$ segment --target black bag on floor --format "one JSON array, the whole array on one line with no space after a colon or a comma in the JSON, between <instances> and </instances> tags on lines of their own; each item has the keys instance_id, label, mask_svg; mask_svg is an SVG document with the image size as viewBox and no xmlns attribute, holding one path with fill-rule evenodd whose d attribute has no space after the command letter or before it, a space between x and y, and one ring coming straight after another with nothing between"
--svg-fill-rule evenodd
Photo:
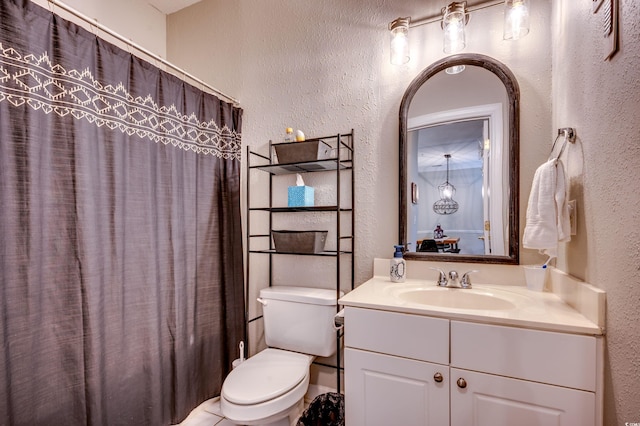
<instances>
[{"instance_id":1,"label":"black bag on floor","mask_svg":"<svg viewBox=\"0 0 640 426\"><path fill-rule=\"evenodd\" d=\"M345 426L344 415L344 395L332 392L319 395L315 398L304 412L298 421L297 426Z\"/></svg>"}]
</instances>

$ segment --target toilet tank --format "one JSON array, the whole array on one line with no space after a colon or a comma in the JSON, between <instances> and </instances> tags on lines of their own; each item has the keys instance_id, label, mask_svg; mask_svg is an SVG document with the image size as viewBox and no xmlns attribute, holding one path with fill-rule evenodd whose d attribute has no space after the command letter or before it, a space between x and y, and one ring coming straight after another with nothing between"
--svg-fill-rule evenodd
<instances>
[{"instance_id":1,"label":"toilet tank","mask_svg":"<svg viewBox=\"0 0 640 426\"><path fill-rule=\"evenodd\" d=\"M274 286L260 290L260 297L263 309L266 346L324 357L332 355L336 350L336 333L333 327L337 301L337 295L335 290L322 289L288 286ZM340 291L340 297L344 294Z\"/></svg>"}]
</instances>

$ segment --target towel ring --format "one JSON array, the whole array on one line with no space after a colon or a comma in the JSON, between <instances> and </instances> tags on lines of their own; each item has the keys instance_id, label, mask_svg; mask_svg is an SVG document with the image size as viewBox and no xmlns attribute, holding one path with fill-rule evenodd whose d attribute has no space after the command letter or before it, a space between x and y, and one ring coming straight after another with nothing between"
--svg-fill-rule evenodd
<instances>
[{"instance_id":1,"label":"towel ring","mask_svg":"<svg viewBox=\"0 0 640 426\"><path fill-rule=\"evenodd\" d=\"M554 150L558 140L562 136L564 136L564 141L558 155L555 159L556 161L560 158L566 147L567 142L574 143L576 138L575 129L570 127L568 128L558 128L558 134L553 143L550 154L549 159L550 160L552 159Z\"/></svg>"}]
</instances>

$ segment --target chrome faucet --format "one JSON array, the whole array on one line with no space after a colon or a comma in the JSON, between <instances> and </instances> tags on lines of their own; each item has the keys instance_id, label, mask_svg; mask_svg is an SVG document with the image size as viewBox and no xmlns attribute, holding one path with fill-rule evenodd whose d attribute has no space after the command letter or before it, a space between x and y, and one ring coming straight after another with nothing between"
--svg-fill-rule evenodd
<instances>
[{"instance_id":1,"label":"chrome faucet","mask_svg":"<svg viewBox=\"0 0 640 426\"><path fill-rule=\"evenodd\" d=\"M458 271L453 270L451 271L449 271L449 286L452 287L461 287L459 280L459 276L457 272Z\"/></svg>"},{"instance_id":2,"label":"chrome faucet","mask_svg":"<svg viewBox=\"0 0 640 426\"><path fill-rule=\"evenodd\" d=\"M442 287L457 288L468 289L472 288L471 280L469 274L480 271L476 270L471 270L462 275L460 279L458 272L454 270L448 272L448 277L442 269L431 267L430 269L436 270L439 274L435 284Z\"/></svg>"}]
</instances>

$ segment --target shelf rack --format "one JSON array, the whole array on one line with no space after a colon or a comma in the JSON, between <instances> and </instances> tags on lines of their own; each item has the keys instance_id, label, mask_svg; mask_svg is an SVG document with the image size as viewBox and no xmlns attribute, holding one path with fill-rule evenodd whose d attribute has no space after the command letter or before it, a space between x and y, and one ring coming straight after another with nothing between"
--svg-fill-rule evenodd
<instances>
[{"instance_id":1,"label":"shelf rack","mask_svg":"<svg viewBox=\"0 0 640 426\"><path fill-rule=\"evenodd\" d=\"M306 162L280 164L274 161L274 143L269 141L269 155L264 155L247 148L246 197L247 195L246 220L246 265L245 314L247 325L262 318L261 314L249 319L249 286L252 280L252 255L269 255L268 270L269 287L273 284L273 256L307 256L334 257L336 262L336 298L338 298L341 290L342 275L345 268L343 258L348 256L350 289L354 288L355 271L354 262L355 257L354 249L355 245L354 184L355 179L353 163L354 151L354 133L353 128L350 133L327 136L308 140L321 140L332 147L332 158ZM275 214L293 214L324 213L335 214L336 249L310 254L276 252L271 236ZM326 205L307 207L282 207L273 205L273 195L277 177L298 173L302 174L313 173L335 173L336 204ZM251 206L252 176L254 169L267 173L269 177L268 188L268 206ZM336 366L316 362L316 364L336 369L336 382L337 392L341 391L342 356L340 351L343 332L337 330L336 337L337 341ZM253 212L268 212L268 233L253 233ZM343 200L341 192L343 175L347 175L350 186L350 201ZM268 239L268 249L252 249L252 242L256 239ZM342 236L343 215L349 215L350 233ZM340 311L338 305L336 311Z\"/></svg>"}]
</instances>

